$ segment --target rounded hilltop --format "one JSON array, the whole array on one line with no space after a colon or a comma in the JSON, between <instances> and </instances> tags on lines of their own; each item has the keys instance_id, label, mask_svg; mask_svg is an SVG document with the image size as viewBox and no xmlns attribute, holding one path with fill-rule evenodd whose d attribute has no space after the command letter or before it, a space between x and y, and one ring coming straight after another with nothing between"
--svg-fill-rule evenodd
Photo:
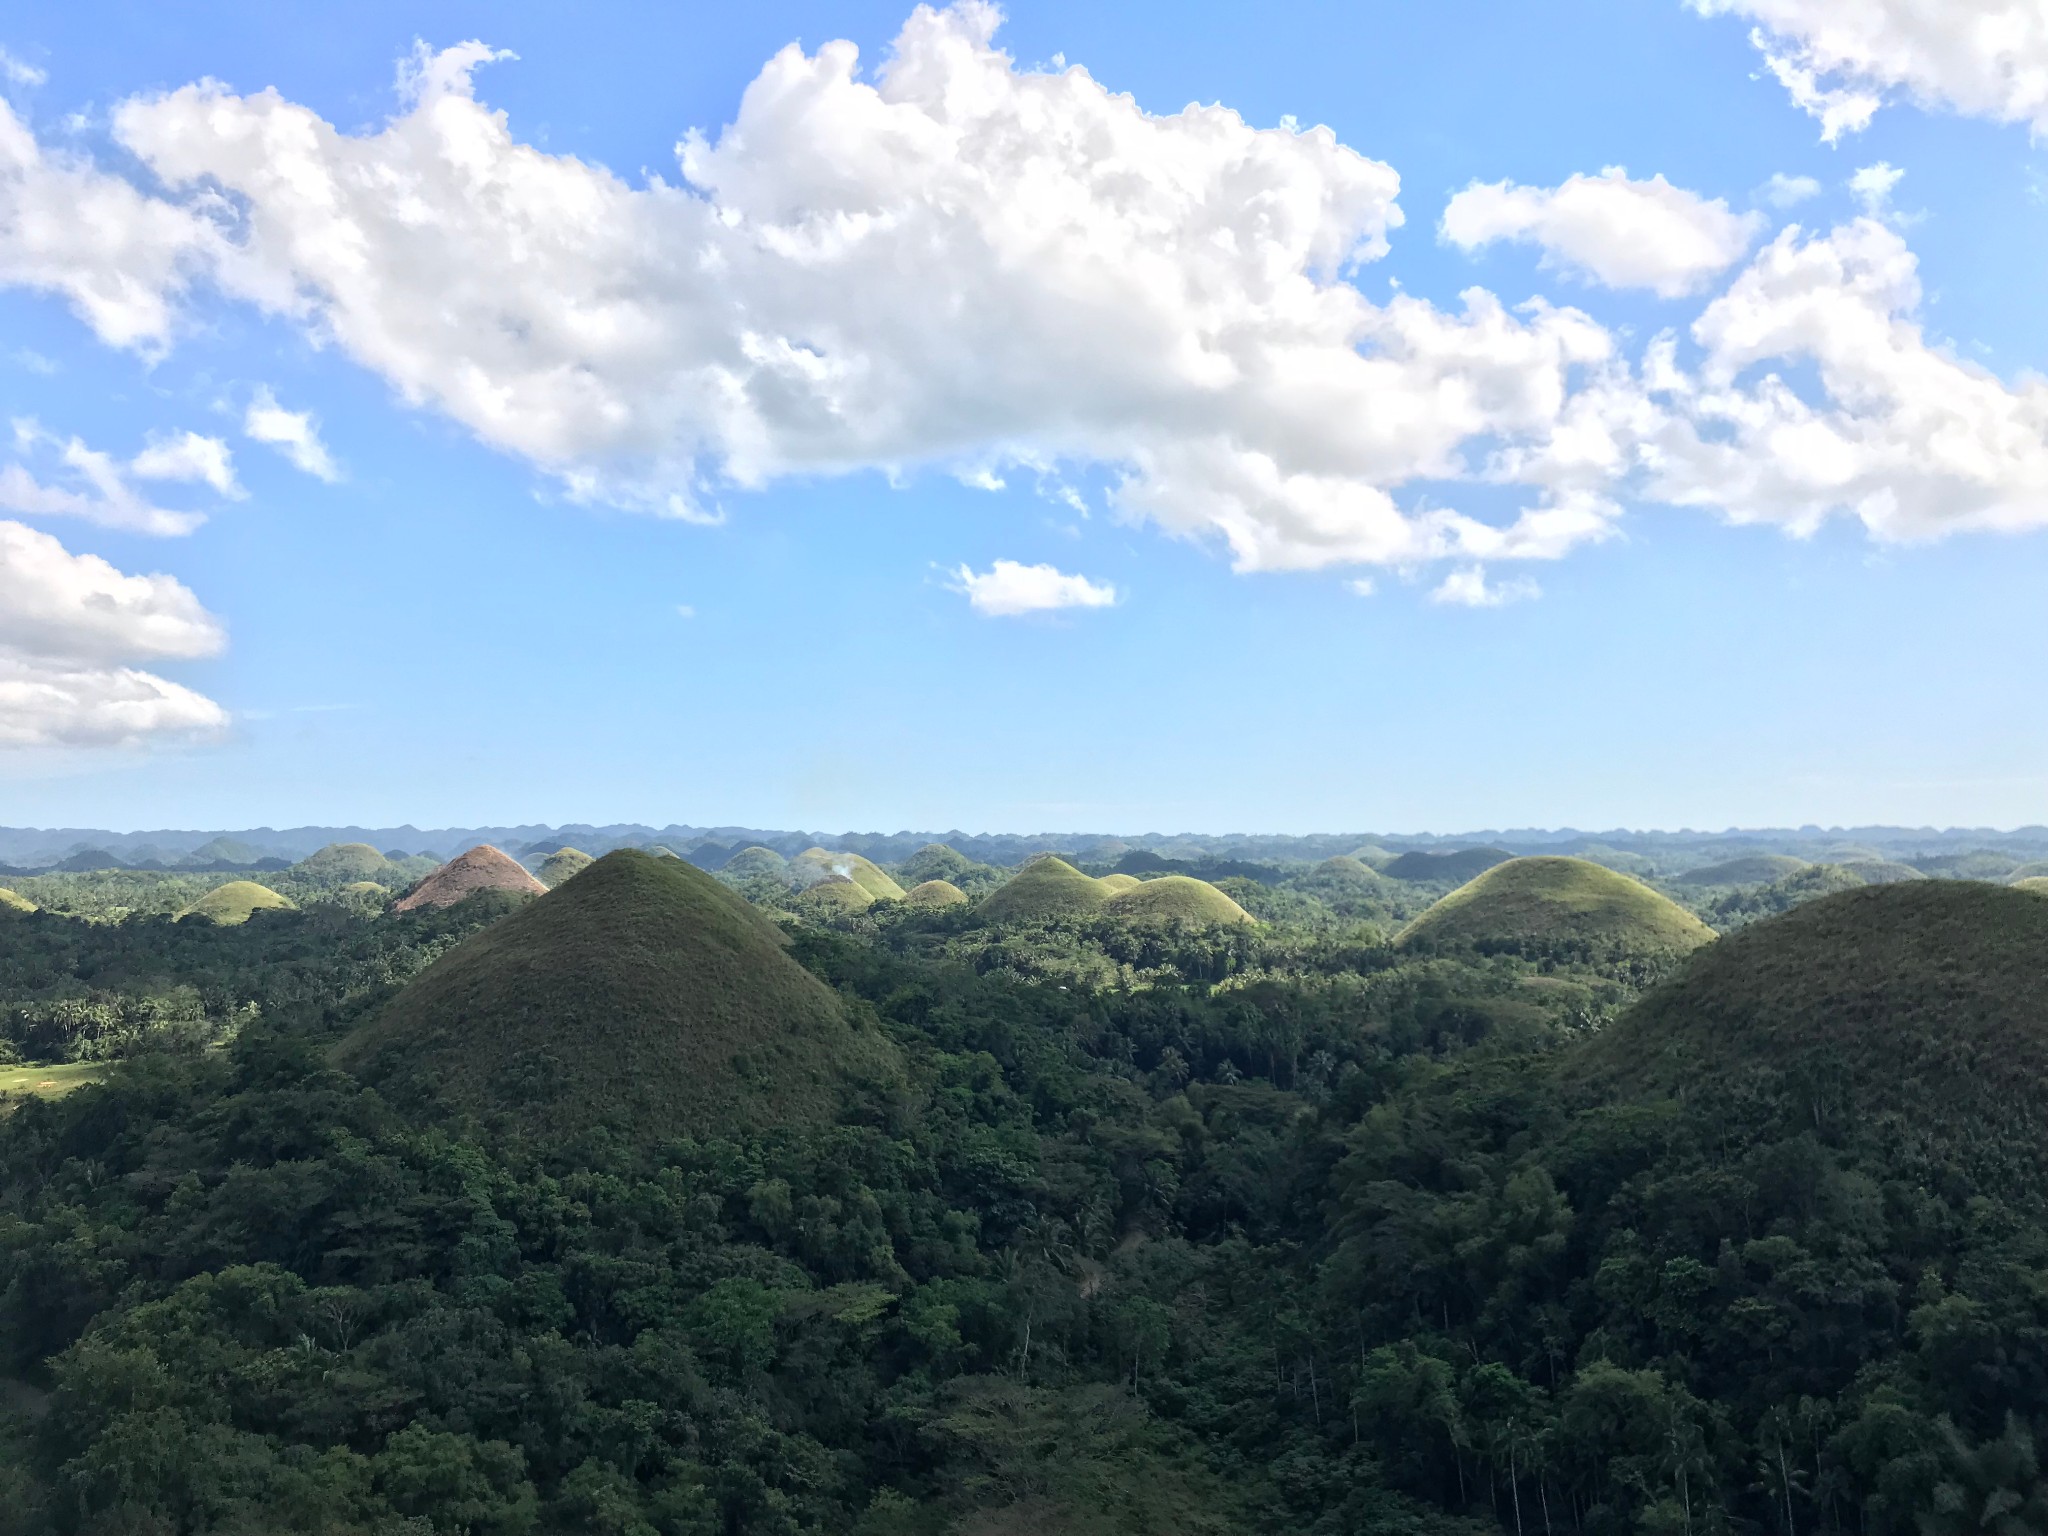
<instances>
[{"instance_id":1,"label":"rounded hilltop","mask_svg":"<svg viewBox=\"0 0 2048 1536\"><path fill-rule=\"evenodd\" d=\"M309 883L341 885L364 881L381 882L390 878L394 873L391 861L376 848L364 843L337 843L327 845L294 865L288 873Z\"/></svg>"},{"instance_id":2,"label":"rounded hilltop","mask_svg":"<svg viewBox=\"0 0 2048 1536\"><path fill-rule=\"evenodd\" d=\"M929 879L915 886L906 893L904 900L906 905L916 909L935 910L964 905L969 900L961 889L945 879Z\"/></svg>"},{"instance_id":3,"label":"rounded hilltop","mask_svg":"<svg viewBox=\"0 0 2048 1536\"><path fill-rule=\"evenodd\" d=\"M296 904L279 893L252 881L240 880L226 883L207 892L176 914L176 920L201 919L219 926L235 926L248 922L255 912L267 910L296 910Z\"/></svg>"},{"instance_id":4,"label":"rounded hilltop","mask_svg":"<svg viewBox=\"0 0 2048 1536\"><path fill-rule=\"evenodd\" d=\"M573 847L564 846L549 853L535 872L537 880L551 890L586 869L595 861L591 856Z\"/></svg>"},{"instance_id":5,"label":"rounded hilltop","mask_svg":"<svg viewBox=\"0 0 2048 1536\"><path fill-rule=\"evenodd\" d=\"M1137 888L1145 883L1135 875L1117 872L1098 877L1098 884L1113 897Z\"/></svg>"},{"instance_id":6,"label":"rounded hilltop","mask_svg":"<svg viewBox=\"0 0 2048 1536\"><path fill-rule=\"evenodd\" d=\"M834 993L789 957L781 930L736 893L688 863L622 849L447 952L337 1048L337 1060L411 1110L434 1118L471 1116L497 1129L550 1142L606 1125L639 1142L830 1118L848 1084L893 1074L894 1052L880 1036L853 1028Z\"/></svg>"},{"instance_id":7,"label":"rounded hilltop","mask_svg":"<svg viewBox=\"0 0 2048 1536\"><path fill-rule=\"evenodd\" d=\"M1043 855L1029 862L1010 879L983 898L976 909L977 917L988 923L1035 922L1090 914L1100 908L1114 892L1056 855Z\"/></svg>"},{"instance_id":8,"label":"rounded hilltop","mask_svg":"<svg viewBox=\"0 0 2048 1536\"><path fill-rule=\"evenodd\" d=\"M881 900L900 900L905 893L903 887L881 868L857 853L829 850L813 846L789 862L789 878L804 885L813 885L835 877L848 880L862 888L871 898Z\"/></svg>"},{"instance_id":9,"label":"rounded hilltop","mask_svg":"<svg viewBox=\"0 0 2048 1536\"><path fill-rule=\"evenodd\" d=\"M733 854L719 870L721 876L731 881L766 878L788 880L789 861L777 851L762 846L749 846Z\"/></svg>"},{"instance_id":10,"label":"rounded hilltop","mask_svg":"<svg viewBox=\"0 0 2048 1536\"><path fill-rule=\"evenodd\" d=\"M1396 945L1405 948L1467 948L1538 952L1562 945L1588 947L1597 951L1644 954L1684 952L1715 939L1714 931L1687 910L1632 878L1582 859L1541 856L1514 859L1493 867L1434 904L1396 937Z\"/></svg>"},{"instance_id":11,"label":"rounded hilltop","mask_svg":"<svg viewBox=\"0 0 2048 1536\"><path fill-rule=\"evenodd\" d=\"M1697 1106L1728 1105L1729 1124L1748 1123L1774 1102L1788 1133L1877 1138L1895 1146L1889 1163L1924 1181L1919 1158L1961 1159L2008 1182L2020 1168L2034 1194L2048 1165L2048 901L2024 891L1979 882L1917 881L1858 888L1821 898L1735 933L1691 956L1680 974L1579 1050L1571 1070L1586 1083L1612 1092L1681 1098Z\"/></svg>"},{"instance_id":12,"label":"rounded hilltop","mask_svg":"<svg viewBox=\"0 0 2048 1536\"><path fill-rule=\"evenodd\" d=\"M509 856L492 845L484 844L474 847L423 878L392 906L396 912L448 907L479 892L493 890L536 896L546 893L547 887Z\"/></svg>"},{"instance_id":13,"label":"rounded hilltop","mask_svg":"<svg viewBox=\"0 0 2048 1536\"><path fill-rule=\"evenodd\" d=\"M1411 850L1393 858L1378 871L1388 878L1410 882L1466 882L1494 867L1510 860L1513 856L1499 848L1483 847L1442 852Z\"/></svg>"},{"instance_id":14,"label":"rounded hilltop","mask_svg":"<svg viewBox=\"0 0 2048 1536\"><path fill-rule=\"evenodd\" d=\"M862 912L875 905L876 897L865 888L848 878L836 874L828 876L801 889L796 898L797 909L825 915L848 914Z\"/></svg>"},{"instance_id":15,"label":"rounded hilltop","mask_svg":"<svg viewBox=\"0 0 2048 1536\"><path fill-rule=\"evenodd\" d=\"M1168 875L1138 884L1111 897L1102 907L1103 914L1138 921L1177 921L1201 925L1250 924L1256 920L1231 897L1208 882L1182 875Z\"/></svg>"}]
</instances>

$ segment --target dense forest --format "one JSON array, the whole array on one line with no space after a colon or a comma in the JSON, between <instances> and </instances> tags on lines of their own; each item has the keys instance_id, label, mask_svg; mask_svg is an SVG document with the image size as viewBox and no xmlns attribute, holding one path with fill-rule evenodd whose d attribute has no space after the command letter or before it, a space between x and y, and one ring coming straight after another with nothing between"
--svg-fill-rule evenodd
<instances>
[{"instance_id":1,"label":"dense forest","mask_svg":"<svg viewBox=\"0 0 2048 1536\"><path fill-rule=\"evenodd\" d=\"M0 1126L0 1340L7 1386L0 1528L24 1532L962 1536L1223 1533L2048 1532L2048 1090L2048 905L2016 858L1979 881L1876 861L1786 862L1640 883L1595 862L1375 852L1290 863L1129 855L998 866L937 846L880 865L847 850L733 850L718 872L632 850L538 869L548 894L492 888L394 911L426 869L344 852L253 875L284 905L197 909L226 873L48 872L0 907L0 1020L11 1109Z\"/></svg>"}]
</instances>

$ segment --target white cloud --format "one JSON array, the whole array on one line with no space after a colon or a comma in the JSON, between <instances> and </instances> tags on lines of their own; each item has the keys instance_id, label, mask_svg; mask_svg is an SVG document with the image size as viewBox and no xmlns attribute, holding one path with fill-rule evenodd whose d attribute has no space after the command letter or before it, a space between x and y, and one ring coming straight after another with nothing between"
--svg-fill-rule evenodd
<instances>
[{"instance_id":1,"label":"white cloud","mask_svg":"<svg viewBox=\"0 0 2048 1536\"><path fill-rule=\"evenodd\" d=\"M175 303L195 266L225 254L215 227L202 212L144 194L120 178L42 149L9 104L0 100L0 281L61 294L104 341L119 346L159 351L170 340Z\"/></svg>"},{"instance_id":2,"label":"white cloud","mask_svg":"<svg viewBox=\"0 0 2048 1536\"><path fill-rule=\"evenodd\" d=\"M1532 579L1517 578L1502 582L1490 582L1483 567L1472 565L1452 570L1430 594L1430 600L1435 603L1479 608L1502 606L1540 596L1540 589Z\"/></svg>"},{"instance_id":3,"label":"white cloud","mask_svg":"<svg viewBox=\"0 0 2048 1536\"><path fill-rule=\"evenodd\" d=\"M1742 258L1762 226L1758 215L1733 213L1724 200L1710 200L1669 183L1662 175L1632 181L1622 167L1608 167L1596 176L1576 174L1556 188L1525 187L1511 182L1474 183L1450 199L1440 227L1444 238L1468 251L1502 240L1532 243L1543 249L1546 261L1615 288L1646 288L1668 298L1694 292Z\"/></svg>"},{"instance_id":4,"label":"white cloud","mask_svg":"<svg viewBox=\"0 0 2048 1536\"><path fill-rule=\"evenodd\" d=\"M186 587L166 575L126 575L96 556L73 554L52 537L18 523L0 521L0 747L114 746L165 735L212 731L226 724L225 711L194 691L127 664L135 660L200 658L217 654L226 644L223 629Z\"/></svg>"},{"instance_id":5,"label":"white cloud","mask_svg":"<svg viewBox=\"0 0 2048 1536\"><path fill-rule=\"evenodd\" d=\"M1758 24L1753 38L1771 72L1787 87L1796 105L1819 120L1828 143L1867 127L1888 94L1901 91L1923 104L2048 131L2048 10L2037 0L1687 0L1702 15L1738 14Z\"/></svg>"},{"instance_id":6,"label":"white cloud","mask_svg":"<svg viewBox=\"0 0 2048 1536\"><path fill-rule=\"evenodd\" d=\"M310 412L293 412L283 409L268 386L257 386L245 415L243 432L252 439L276 447L297 469L332 484L340 478L338 467L320 438L316 421Z\"/></svg>"},{"instance_id":7,"label":"white cloud","mask_svg":"<svg viewBox=\"0 0 2048 1536\"><path fill-rule=\"evenodd\" d=\"M967 596L974 610L988 616L1006 617L1076 607L1090 608L1113 606L1119 598L1114 585L1094 582L1083 576L1063 573L1050 564L1025 565L1015 561L997 559L988 572L977 573L963 564L954 573L958 590Z\"/></svg>"},{"instance_id":8,"label":"white cloud","mask_svg":"<svg viewBox=\"0 0 2048 1536\"><path fill-rule=\"evenodd\" d=\"M1373 596L1376 591L1376 584L1371 578L1354 578L1345 583L1347 590L1359 597L1364 598Z\"/></svg>"},{"instance_id":9,"label":"white cloud","mask_svg":"<svg viewBox=\"0 0 2048 1536\"><path fill-rule=\"evenodd\" d=\"M239 498L245 494L235 478L231 451L222 440L187 431L174 437L154 439L129 463L129 472L137 478L164 481L202 481L224 497Z\"/></svg>"},{"instance_id":10,"label":"white cloud","mask_svg":"<svg viewBox=\"0 0 2048 1536\"><path fill-rule=\"evenodd\" d=\"M1774 173L1761 191L1761 197L1773 207L1782 210L1792 208L1821 194L1823 188L1821 182L1812 177Z\"/></svg>"},{"instance_id":11,"label":"white cloud","mask_svg":"<svg viewBox=\"0 0 2048 1536\"><path fill-rule=\"evenodd\" d=\"M1882 161L1874 165L1861 168L1852 175L1848 184L1852 193L1862 205L1867 215L1874 218L1884 218L1889 211L1891 195L1905 175L1904 171Z\"/></svg>"},{"instance_id":12,"label":"white cloud","mask_svg":"<svg viewBox=\"0 0 2048 1536\"><path fill-rule=\"evenodd\" d=\"M559 480L571 495L709 522L718 490L795 475L926 466L994 478L1008 465L1107 467L1116 508L1182 534L1222 540L1241 569L1412 562L1462 553L1478 522L1404 508L1417 482L1482 477L1497 444L1546 445L1584 375L1613 367L1611 337L1581 313L1539 304L1516 313L1477 289L1452 313L1411 298L1375 306L1343 274L1382 253L1400 218L1397 175L1319 129L1255 129L1221 106L1151 116L1079 70L1021 71L991 43L996 10L973 0L942 13L919 9L871 79L848 43L782 51L747 88L733 125L679 145L683 184L627 182L598 165L537 150L472 95L471 70L494 55L474 43L415 61L404 109L374 133L348 135L274 92L240 97L210 83L125 103L114 113L118 137L170 186L234 200L233 238L209 258L228 291L301 322L394 385ZM1531 483L1540 506L1558 487Z\"/></svg>"},{"instance_id":13,"label":"white cloud","mask_svg":"<svg viewBox=\"0 0 2048 1536\"><path fill-rule=\"evenodd\" d=\"M13 422L16 454L43 463L41 477L20 461L0 466L0 510L22 515L76 517L104 525L157 536L182 536L205 521L202 512L159 508L134 485L133 480L202 481L224 495L241 496L226 444L191 432L151 441L138 456L125 463L75 437L60 439L27 418Z\"/></svg>"},{"instance_id":14,"label":"white cloud","mask_svg":"<svg viewBox=\"0 0 2048 1536\"><path fill-rule=\"evenodd\" d=\"M1640 439L1650 494L1671 503L1717 508L1739 521L1773 522L1803 534L1837 513L1854 516L1883 541L1925 540L1964 530L2015 531L2048 527L2048 382L2032 377L2013 385L1929 342L1917 318L1921 295L1916 260L1898 233L1873 219L1859 219L1821 236L1790 228L1769 246L1691 328L1705 358L1695 374L1677 368L1670 341L1658 344L1644 372L1669 412ZM1809 367L1819 383L1810 401L1783 378L1778 363Z\"/></svg>"},{"instance_id":15,"label":"white cloud","mask_svg":"<svg viewBox=\"0 0 2048 1536\"><path fill-rule=\"evenodd\" d=\"M36 87L47 82L47 72L18 58L6 49L0 47L0 77L4 77L8 82L19 86Z\"/></svg>"}]
</instances>

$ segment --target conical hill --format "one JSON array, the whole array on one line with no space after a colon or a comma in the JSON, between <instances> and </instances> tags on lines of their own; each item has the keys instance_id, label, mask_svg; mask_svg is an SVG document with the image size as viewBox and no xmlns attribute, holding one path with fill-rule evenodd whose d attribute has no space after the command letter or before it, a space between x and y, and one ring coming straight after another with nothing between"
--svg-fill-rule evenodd
<instances>
[{"instance_id":1,"label":"conical hill","mask_svg":"<svg viewBox=\"0 0 2048 1536\"><path fill-rule=\"evenodd\" d=\"M941 909L965 904L968 898L958 887L943 879L931 879L914 886L906 894L904 901L910 907L922 909Z\"/></svg>"},{"instance_id":2,"label":"conical hill","mask_svg":"<svg viewBox=\"0 0 2048 1536\"><path fill-rule=\"evenodd\" d=\"M981 901L976 915L990 923L1029 922L1084 915L1100 908L1113 892L1058 856L1047 855L1035 859Z\"/></svg>"},{"instance_id":3,"label":"conical hill","mask_svg":"<svg viewBox=\"0 0 2048 1536\"><path fill-rule=\"evenodd\" d=\"M370 845L361 843L337 843L325 846L292 867L291 874L307 881L340 885L355 882L389 880L395 872L385 855Z\"/></svg>"},{"instance_id":4,"label":"conical hill","mask_svg":"<svg viewBox=\"0 0 2048 1536\"><path fill-rule=\"evenodd\" d=\"M484 890L500 890L533 895L545 894L547 887L509 856L490 844L478 845L426 876L392 907L397 912L446 907Z\"/></svg>"},{"instance_id":5,"label":"conical hill","mask_svg":"<svg viewBox=\"0 0 2048 1536\"><path fill-rule=\"evenodd\" d=\"M1781 1133L1822 1139L1875 1138L1900 1150L1901 1175L1926 1182L1911 1157L1953 1158L2035 1190L2048 1169L2048 900L2021 890L1976 882L1918 881L1847 890L1741 930L1692 955L1681 973L1580 1049L1573 1072L1583 1083L1626 1096L1649 1095L1686 1099L1734 1139L1760 1135L1757 1116L1776 1115Z\"/></svg>"},{"instance_id":6,"label":"conical hill","mask_svg":"<svg viewBox=\"0 0 2048 1536\"><path fill-rule=\"evenodd\" d=\"M255 882L242 880L228 882L204 894L177 914L177 919L201 918L220 926L235 926L247 922L257 910L293 910L296 904L280 894Z\"/></svg>"},{"instance_id":7,"label":"conical hill","mask_svg":"<svg viewBox=\"0 0 2048 1536\"><path fill-rule=\"evenodd\" d=\"M549 853L536 872L537 879L547 888L552 889L586 869L594 862L593 857L573 847L563 847Z\"/></svg>"},{"instance_id":8,"label":"conical hill","mask_svg":"<svg viewBox=\"0 0 2048 1536\"><path fill-rule=\"evenodd\" d=\"M339 1047L336 1059L406 1106L431 1114L471 1114L492 1125L551 1142L608 1124L635 1141L719 1133L832 1116L847 1081L889 1075L895 1057L885 1039L852 1026L834 993L789 957L781 930L737 894L685 861L622 849L449 951Z\"/></svg>"},{"instance_id":9,"label":"conical hill","mask_svg":"<svg viewBox=\"0 0 2048 1536\"><path fill-rule=\"evenodd\" d=\"M1493 867L1434 904L1397 937L1403 947L1469 947L1541 953L1562 946L1589 949L1597 953L1658 954L1684 952L1714 939L1713 929L1674 902L1629 877L1584 860L1550 856L1519 858Z\"/></svg>"},{"instance_id":10,"label":"conical hill","mask_svg":"<svg viewBox=\"0 0 2048 1536\"><path fill-rule=\"evenodd\" d=\"M1253 917L1229 895L1212 884L1188 876L1170 875L1143 882L1110 898L1101 910L1108 915L1149 922L1179 921L1207 925L1253 923Z\"/></svg>"},{"instance_id":11,"label":"conical hill","mask_svg":"<svg viewBox=\"0 0 2048 1536\"><path fill-rule=\"evenodd\" d=\"M865 911L875 904L876 897L863 886L846 877L834 874L803 888L796 899L798 908L824 914L841 914Z\"/></svg>"},{"instance_id":12,"label":"conical hill","mask_svg":"<svg viewBox=\"0 0 2048 1536\"><path fill-rule=\"evenodd\" d=\"M790 861L789 872L791 878L801 884L814 884L835 876L852 881L875 899L900 900L905 893L902 886L878 866L859 854L812 847Z\"/></svg>"}]
</instances>

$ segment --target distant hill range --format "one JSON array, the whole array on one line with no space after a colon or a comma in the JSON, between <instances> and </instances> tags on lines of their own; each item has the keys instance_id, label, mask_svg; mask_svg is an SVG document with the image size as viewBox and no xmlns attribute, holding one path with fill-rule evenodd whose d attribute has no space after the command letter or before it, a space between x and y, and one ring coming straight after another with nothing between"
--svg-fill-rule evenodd
<instances>
[{"instance_id":1,"label":"distant hill range","mask_svg":"<svg viewBox=\"0 0 2048 1536\"><path fill-rule=\"evenodd\" d=\"M102 871L260 872L281 870L332 844L363 844L395 858L425 854L439 863L484 843L502 849L532 871L565 847L596 857L621 848L664 849L707 871L717 871L742 850L765 849L793 861L815 848L856 855L879 866L898 866L932 844L945 845L973 864L1013 869L1040 855L1055 854L1090 874L1183 874L1206 880L1275 878L1274 869L1355 854L1393 878L1426 881L1463 880L1507 856L1556 855L1582 858L1642 878L1672 878L1731 864L1742 875L1787 859L1817 864L1890 863L1933 877L2010 878L2002 873L2048 860L2048 826L2013 829L1861 827L1669 832L1561 829L1485 829L1456 834L1407 834L1361 831L1306 835L1039 832L983 835L960 831L834 832L673 824L541 824L422 828L408 824L394 827L332 826L115 832L103 828L0 828L0 876ZM944 871L919 871L919 879L947 877Z\"/></svg>"}]
</instances>

